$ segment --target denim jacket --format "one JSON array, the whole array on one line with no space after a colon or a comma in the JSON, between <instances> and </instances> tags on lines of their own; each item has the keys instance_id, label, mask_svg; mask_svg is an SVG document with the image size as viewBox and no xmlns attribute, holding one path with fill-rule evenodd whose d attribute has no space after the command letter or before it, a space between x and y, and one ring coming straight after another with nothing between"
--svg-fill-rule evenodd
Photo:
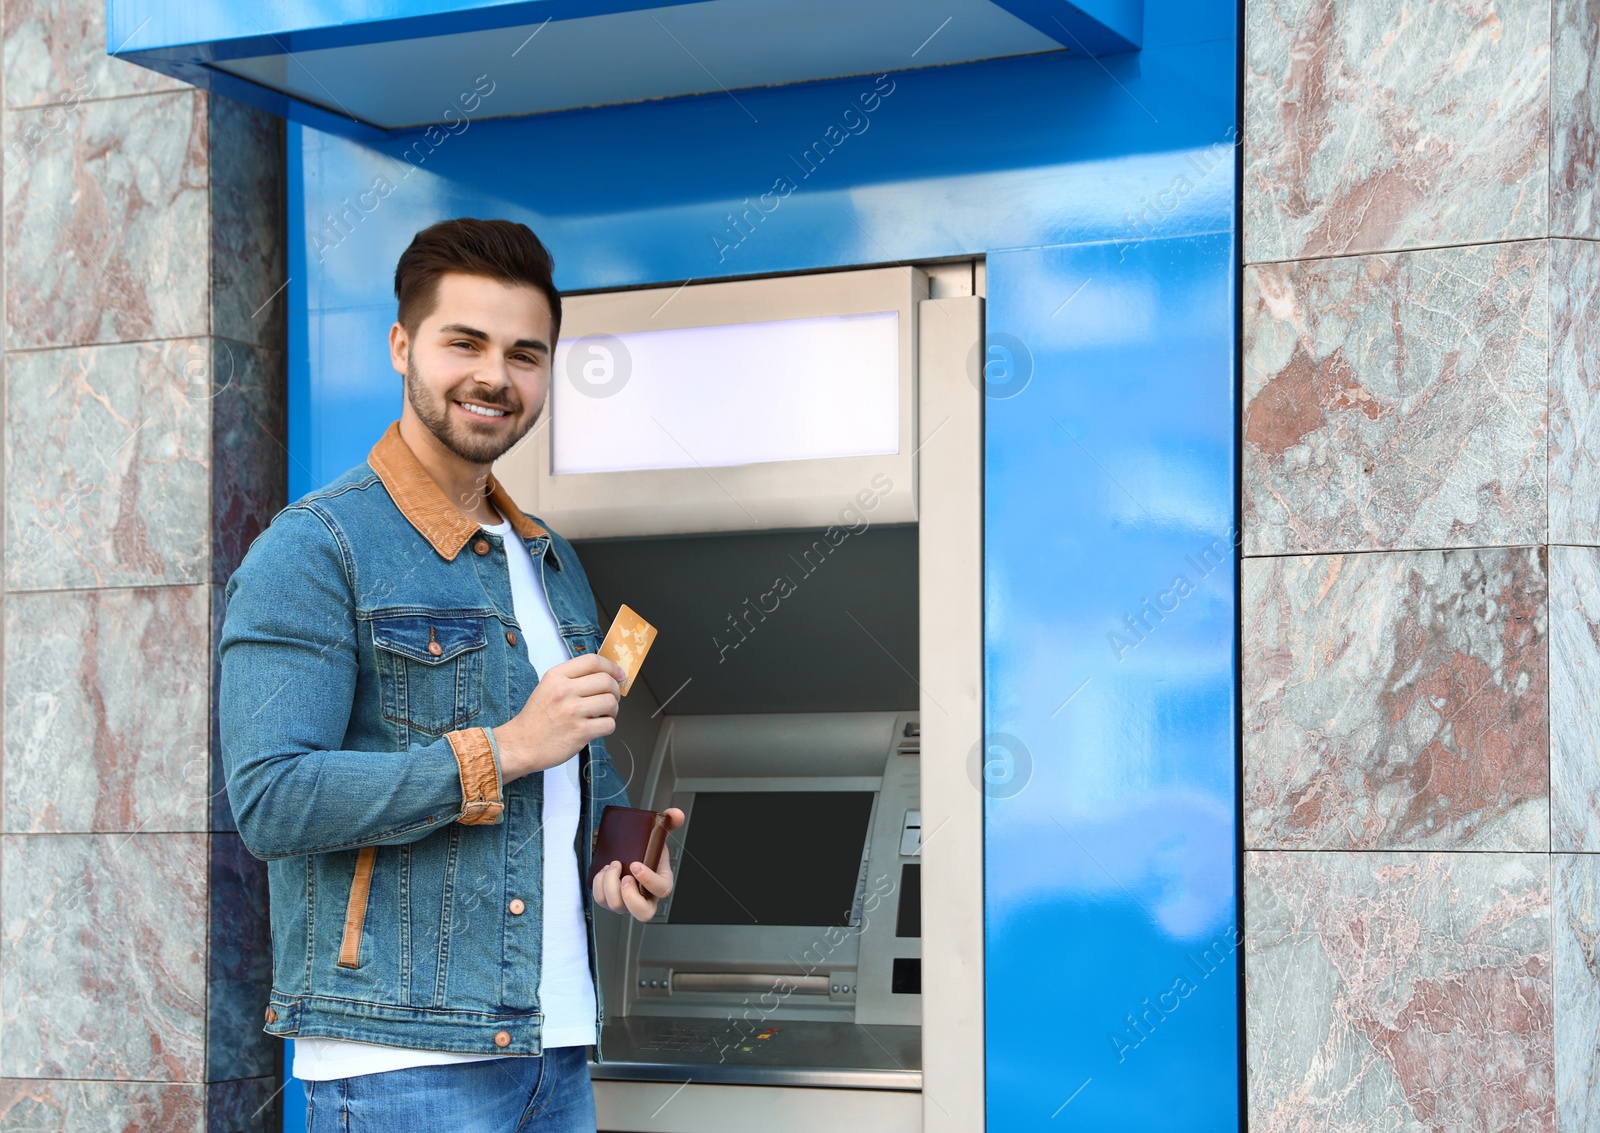
<instances>
[{"instance_id":1,"label":"denim jacket","mask_svg":"<svg viewBox=\"0 0 1600 1133\"><path fill-rule=\"evenodd\" d=\"M229 797L245 847L268 862L274 974L265 1030L283 1036L313 1035L419 1049L529 1056L540 1053L542 775L502 783L493 729L519 712L538 682L513 612L504 544L458 511L417 461L394 425L361 466L282 511L253 545L229 583L221 649L220 734ZM595 652L601 643L595 601L571 545L522 513L493 481L489 499L507 517L530 553L570 654ZM574 868L586 872L599 810L606 803L626 804L625 785L598 739L580 753L582 804ZM592 976L594 971L593 912L586 901Z\"/></svg>"}]
</instances>

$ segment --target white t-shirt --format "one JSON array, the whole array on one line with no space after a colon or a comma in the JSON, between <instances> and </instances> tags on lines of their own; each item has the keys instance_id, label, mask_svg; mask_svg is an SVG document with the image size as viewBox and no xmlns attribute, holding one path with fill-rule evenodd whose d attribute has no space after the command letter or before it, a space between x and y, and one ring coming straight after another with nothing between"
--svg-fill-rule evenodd
<instances>
[{"instance_id":1,"label":"white t-shirt","mask_svg":"<svg viewBox=\"0 0 1600 1133\"><path fill-rule=\"evenodd\" d=\"M542 1017L542 1047L587 1046L595 1042L596 999L589 964L583 893L574 846L581 812L580 762L576 757L543 773L542 955L538 996ZM301 1080L320 1081L422 1066L478 1061L501 1056L415 1050L317 1037L295 1039L293 1075ZM508 521L484 529L501 537L506 547L514 613L531 663L539 675L570 657L527 549Z\"/></svg>"}]
</instances>

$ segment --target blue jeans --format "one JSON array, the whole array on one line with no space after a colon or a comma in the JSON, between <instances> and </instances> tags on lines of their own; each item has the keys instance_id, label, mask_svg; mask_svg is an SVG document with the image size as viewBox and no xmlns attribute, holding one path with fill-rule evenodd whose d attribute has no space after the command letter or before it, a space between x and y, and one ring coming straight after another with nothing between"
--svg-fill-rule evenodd
<instances>
[{"instance_id":1,"label":"blue jeans","mask_svg":"<svg viewBox=\"0 0 1600 1133\"><path fill-rule=\"evenodd\" d=\"M508 1057L478 1062L413 1068L341 1079L306 1083L308 1133L595 1133L596 1121L586 1047L549 1048L542 1057Z\"/></svg>"}]
</instances>

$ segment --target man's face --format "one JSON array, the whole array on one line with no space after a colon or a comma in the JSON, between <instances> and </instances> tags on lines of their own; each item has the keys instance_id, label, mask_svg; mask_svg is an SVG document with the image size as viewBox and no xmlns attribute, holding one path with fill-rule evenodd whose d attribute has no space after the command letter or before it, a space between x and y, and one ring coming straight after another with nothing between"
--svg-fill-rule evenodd
<instances>
[{"instance_id":1,"label":"man's face","mask_svg":"<svg viewBox=\"0 0 1600 1133\"><path fill-rule=\"evenodd\" d=\"M448 273L439 278L436 305L411 336L398 322L391 330L391 362L406 379L406 413L413 414L444 447L468 462L487 465L505 453L535 425L548 390L553 339L553 319L546 297L536 289L479 276Z\"/></svg>"}]
</instances>

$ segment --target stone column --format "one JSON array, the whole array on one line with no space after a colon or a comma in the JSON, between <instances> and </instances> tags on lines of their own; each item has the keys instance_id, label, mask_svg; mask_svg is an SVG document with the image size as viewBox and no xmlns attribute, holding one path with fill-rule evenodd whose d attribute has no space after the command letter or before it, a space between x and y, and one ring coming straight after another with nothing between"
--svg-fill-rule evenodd
<instances>
[{"instance_id":1,"label":"stone column","mask_svg":"<svg viewBox=\"0 0 1600 1133\"><path fill-rule=\"evenodd\" d=\"M259 1031L270 967L263 870L233 834L210 726L221 585L285 495L283 141L278 120L107 57L102 0L7 0L3 10L4 366L4 761L0 831L0 1129L258 1130L278 1127L276 1046Z\"/></svg>"},{"instance_id":2,"label":"stone column","mask_svg":"<svg viewBox=\"0 0 1600 1133\"><path fill-rule=\"evenodd\" d=\"M1251 1130L1591 1130L1599 1120L1596 861L1600 840L1600 437L1600 242L1594 167L1600 94L1594 75L1600 4L1592 0L1457 0L1401 5L1382 0L1247 0L1245 81L1242 594L1247 1070Z\"/></svg>"}]
</instances>

